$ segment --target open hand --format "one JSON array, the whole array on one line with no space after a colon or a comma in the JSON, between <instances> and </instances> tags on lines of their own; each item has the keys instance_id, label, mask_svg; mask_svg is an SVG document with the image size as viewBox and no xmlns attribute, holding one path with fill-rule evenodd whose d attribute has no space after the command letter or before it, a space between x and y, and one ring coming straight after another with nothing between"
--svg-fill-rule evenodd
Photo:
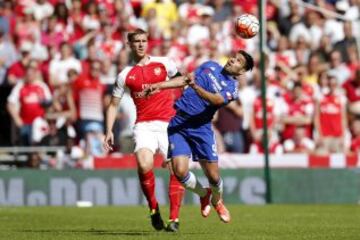
<instances>
[{"instance_id":1,"label":"open hand","mask_svg":"<svg viewBox=\"0 0 360 240\"><path fill-rule=\"evenodd\" d=\"M114 143L114 136L112 132L108 132L107 134L106 132L105 138L103 142L103 148L108 152L113 150L113 147L112 147Z\"/></svg>"}]
</instances>

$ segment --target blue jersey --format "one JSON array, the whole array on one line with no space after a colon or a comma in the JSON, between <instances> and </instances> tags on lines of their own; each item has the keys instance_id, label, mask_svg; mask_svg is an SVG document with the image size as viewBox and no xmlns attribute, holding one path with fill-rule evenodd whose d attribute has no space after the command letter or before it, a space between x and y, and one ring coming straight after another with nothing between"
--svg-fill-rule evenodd
<instances>
[{"instance_id":1,"label":"blue jersey","mask_svg":"<svg viewBox=\"0 0 360 240\"><path fill-rule=\"evenodd\" d=\"M198 85L207 91L213 93L217 93L221 94L224 99L224 106L231 101L238 98L237 87L238 82L230 76L223 73L223 67L217 63L213 61L208 61L198 67L195 71L195 81L197 85ZM190 86L183 93L183 95L176 101L175 105L175 109L179 110L191 116L197 116L201 114L201 118L210 121L215 113L221 106L216 106L212 105L207 101L199 96Z\"/></svg>"},{"instance_id":2,"label":"blue jersey","mask_svg":"<svg viewBox=\"0 0 360 240\"><path fill-rule=\"evenodd\" d=\"M212 105L207 101L200 97L193 89L189 87L184 91L182 96L176 101L175 106L177 112L170 122L168 129L168 134L170 146L169 157L174 157L182 155L192 156L193 160L205 159L209 161L217 161L218 157L216 149L216 143L214 133L211 125L211 121L216 111L222 106L216 106ZM195 74L195 83L200 86L208 92L221 94L224 99L224 105L237 98L237 82L230 76L223 73L223 67L217 63L212 61L208 61L196 69Z\"/></svg>"}]
</instances>

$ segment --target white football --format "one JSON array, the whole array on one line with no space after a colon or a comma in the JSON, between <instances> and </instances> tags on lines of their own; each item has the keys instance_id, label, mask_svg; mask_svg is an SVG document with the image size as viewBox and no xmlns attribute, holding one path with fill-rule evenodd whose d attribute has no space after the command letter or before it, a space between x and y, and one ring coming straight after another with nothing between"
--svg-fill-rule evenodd
<instances>
[{"instance_id":1,"label":"white football","mask_svg":"<svg viewBox=\"0 0 360 240\"><path fill-rule=\"evenodd\" d=\"M260 26L259 25L259 20L254 15L248 14L243 14L235 19L235 30L238 35L243 38L248 39L254 37L259 31Z\"/></svg>"}]
</instances>

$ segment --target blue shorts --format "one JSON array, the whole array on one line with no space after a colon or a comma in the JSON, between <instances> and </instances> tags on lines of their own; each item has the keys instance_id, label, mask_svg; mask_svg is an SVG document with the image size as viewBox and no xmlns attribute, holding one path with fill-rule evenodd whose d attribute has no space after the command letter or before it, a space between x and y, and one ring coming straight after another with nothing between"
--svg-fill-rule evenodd
<instances>
[{"instance_id":1,"label":"blue shorts","mask_svg":"<svg viewBox=\"0 0 360 240\"><path fill-rule=\"evenodd\" d=\"M170 122L168 129L169 146L168 157L171 158L182 155L185 155L190 157L192 156L193 161L206 160L212 162L218 161L218 156L216 146L215 135L212 129L211 123L199 125L198 122L187 121L183 117L176 115Z\"/></svg>"}]
</instances>

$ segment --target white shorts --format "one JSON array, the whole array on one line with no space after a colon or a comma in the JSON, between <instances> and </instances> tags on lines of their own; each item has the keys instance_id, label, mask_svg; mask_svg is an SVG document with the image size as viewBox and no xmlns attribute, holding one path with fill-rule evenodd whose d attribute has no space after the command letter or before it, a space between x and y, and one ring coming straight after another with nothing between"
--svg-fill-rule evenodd
<instances>
[{"instance_id":1,"label":"white shorts","mask_svg":"<svg viewBox=\"0 0 360 240\"><path fill-rule=\"evenodd\" d=\"M158 149L160 153L163 154L164 158L167 159L167 155L169 143L168 142L167 128L169 123L167 122L161 121L155 120L157 121L152 121L140 122L135 125L134 130L135 152L142 148L146 148L150 150L154 153L156 153Z\"/></svg>"}]
</instances>

